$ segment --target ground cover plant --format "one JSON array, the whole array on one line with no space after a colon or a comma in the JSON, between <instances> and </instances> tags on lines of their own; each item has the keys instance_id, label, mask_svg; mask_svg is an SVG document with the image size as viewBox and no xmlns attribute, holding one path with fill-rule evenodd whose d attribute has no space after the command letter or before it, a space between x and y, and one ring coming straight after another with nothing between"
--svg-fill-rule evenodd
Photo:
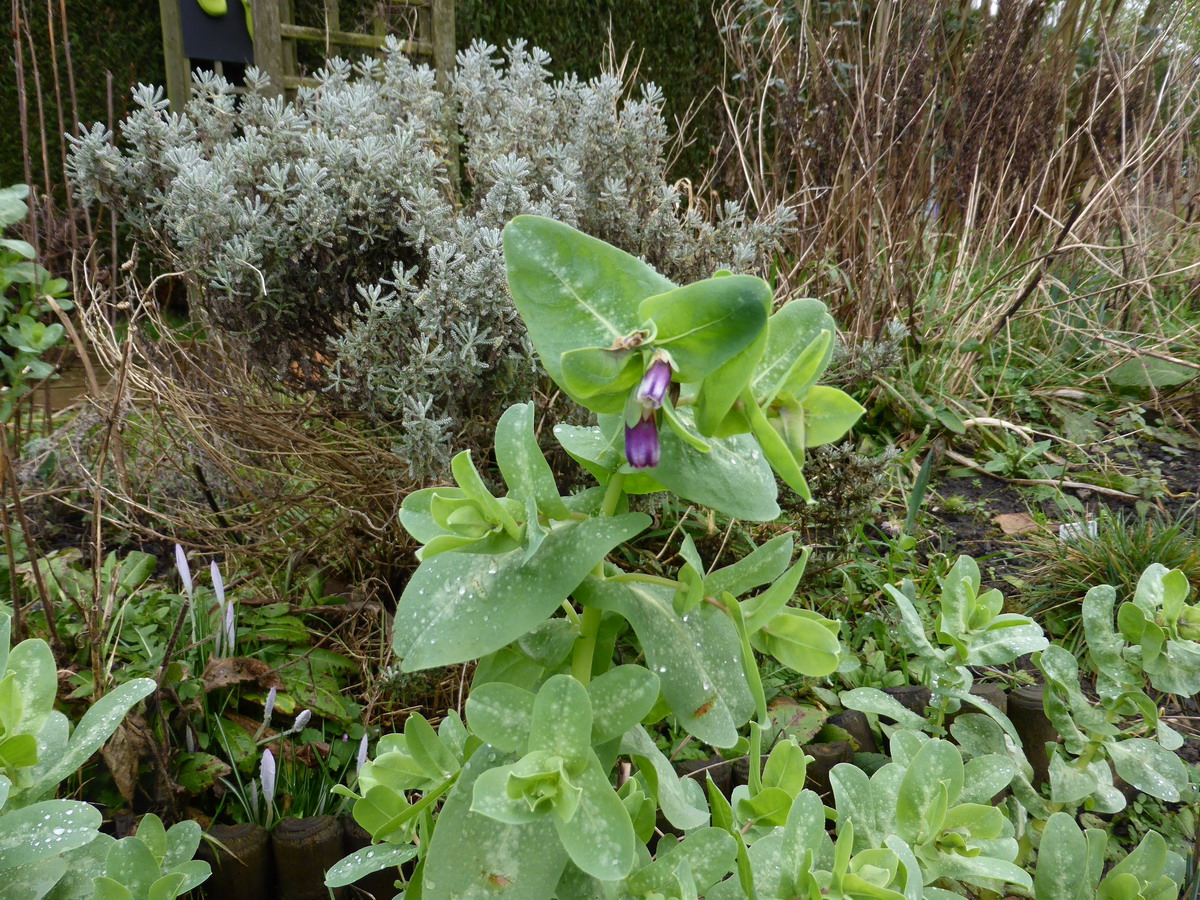
<instances>
[{"instance_id":1,"label":"ground cover plant","mask_svg":"<svg viewBox=\"0 0 1200 900\"><path fill-rule=\"evenodd\" d=\"M403 733L383 738L352 792L355 817L377 841L330 870L329 886L349 884L365 872L418 861L404 882L405 896L630 897L939 897L1017 890L1038 897L1178 895L1185 861L1151 833L1113 870L1103 872L1107 834L1081 831L1068 811L1118 812L1126 805L1105 759L1135 790L1176 802L1190 779L1175 751L1184 739L1161 719L1145 687L1185 692L1193 643L1177 629L1191 615L1183 573L1152 565L1114 623L1112 587L1095 588L1085 602L1090 645L1102 668L1099 705L1081 693L1077 662L1026 615L1003 613L999 591L982 591L977 564L963 556L945 576L928 625L914 607L915 588L888 588L899 611L901 642L931 690L928 710L914 712L872 686L841 692L842 706L888 719L889 756L872 774L845 762L830 771L836 839L826 834L826 805L806 784L807 756L794 735L778 741L764 758L763 735L772 725L755 649L810 677L830 676L840 666L839 624L790 603L808 554L793 565L791 537L776 537L731 566L707 570L688 537L676 579L622 569L604 558L650 523L628 506L628 495L668 488L681 497L754 520L775 518L774 483L752 473L768 464L800 493L808 493L796 460L805 445L837 440L861 413L845 394L816 385L832 338L822 310L797 302L768 317L761 282L729 275L678 288L627 255L552 221L522 216L505 229L511 289L549 372L563 390L601 415L598 426L559 426L555 435L601 484L563 498L534 439L531 407L511 407L497 428L496 460L510 493L489 492L466 451L455 459L456 488L429 488L406 499L404 524L422 541L421 562L398 605L394 648L405 669L418 669L480 657L462 718L451 711L436 732L424 717L410 716ZM1050 747L1048 798L1037 792L1014 725L994 705L971 694L973 668L1006 666L1030 652L1047 683L1044 711L1066 740ZM749 779L726 797L707 776L707 791L675 774L645 728L666 716L710 747L749 751Z\"/></svg>"}]
</instances>

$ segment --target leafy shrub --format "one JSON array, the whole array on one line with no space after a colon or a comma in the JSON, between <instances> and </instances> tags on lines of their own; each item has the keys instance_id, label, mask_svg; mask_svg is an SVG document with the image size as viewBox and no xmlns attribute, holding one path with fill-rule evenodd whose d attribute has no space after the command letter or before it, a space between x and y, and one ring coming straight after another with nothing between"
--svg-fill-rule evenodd
<instances>
[{"instance_id":1,"label":"leafy shrub","mask_svg":"<svg viewBox=\"0 0 1200 900\"><path fill-rule=\"evenodd\" d=\"M501 60L493 47L478 42L460 55L457 70L442 89L427 66L414 67L392 43L380 58L354 64L335 59L317 74L319 87L300 89L293 103L270 97L265 79L251 70L243 98L217 75L197 75L195 97L182 112L170 112L159 89L141 85L132 97L137 108L121 125L122 147L99 124L75 143L69 163L81 199L111 204L135 233L185 274L194 304L272 376L324 387L343 402L398 427L397 449L419 478L445 469L449 441L471 435L473 421L491 422L507 400L527 396L540 376L525 331L505 291L499 229L516 214L537 213L561 219L643 258L672 280L691 281L718 268L763 269L789 221L790 212L751 222L737 203L720 204L712 221L665 181L663 96L651 85L631 99L617 76L552 81L546 54L515 43Z\"/></svg>"}]
</instances>

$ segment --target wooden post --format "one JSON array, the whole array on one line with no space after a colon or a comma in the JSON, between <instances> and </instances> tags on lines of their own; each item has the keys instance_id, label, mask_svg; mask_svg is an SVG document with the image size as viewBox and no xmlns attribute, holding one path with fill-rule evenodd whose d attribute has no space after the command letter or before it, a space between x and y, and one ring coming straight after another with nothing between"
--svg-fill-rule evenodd
<instances>
[{"instance_id":1,"label":"wooden post","mask_svg":"<svg viewBox=\"0 0 1200 900\"><path fill-rule=\"evenodd\" d=\"M454 69L456 60L455 9L455 0L432 0L431 17L431 38L433 61L440 82L444 87Z\"/></svg>"},{"instance_id":2,"label":"wooden post","mask_svg":"<svg viewBox=\"0 0 1200 900\"><path fill-rule=\"evenodd\" d=\"M159 0L160 12L168 97L172 112L179 112L190 96L190 79L189 62L184 55L179 0Z\"/></svg>"},{"instance_id":3,"label":"wooden post","mask_svg":"<svg viewBox=\"0 0 1200 900\"><path fill-rule=\"evenodd\" d=\"M254 36L255 65L270 77L271 85L268 94L273 96L283 93L285 75L283 46L280 28L281 22L281 4L287 0L253 0L252 5Z\"/></svg>"}]
</instances>

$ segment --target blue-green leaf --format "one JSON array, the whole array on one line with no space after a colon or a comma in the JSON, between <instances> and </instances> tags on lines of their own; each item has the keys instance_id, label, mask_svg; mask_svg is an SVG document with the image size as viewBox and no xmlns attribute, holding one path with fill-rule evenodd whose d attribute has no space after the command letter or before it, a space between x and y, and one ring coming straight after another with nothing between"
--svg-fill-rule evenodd
<instances>
[{"instance_id":1,"label":"blue-green leaf","mask_svg":"<svg viewBox=\"0 0 1200 900\"><path fill-rule=\"evenodd\" d=\"M551 614L613 547L642 531L650 521L644 514L629 514L610 518L568 522L554 526L530 559L519 549L496 555L475 553L444 553L424 561L411 578L401 598L394 623L394 648L406 671L465 662L495 651L534 628Z\"/></svg>"}]
</instances>

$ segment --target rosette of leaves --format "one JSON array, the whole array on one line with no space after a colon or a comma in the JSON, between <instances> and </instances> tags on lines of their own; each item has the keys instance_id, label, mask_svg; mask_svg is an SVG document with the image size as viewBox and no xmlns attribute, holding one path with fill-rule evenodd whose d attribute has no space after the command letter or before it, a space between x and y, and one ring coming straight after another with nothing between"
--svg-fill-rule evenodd
<instances>
[{"instance_id":1,"label":"rosette of leaves","mask_svg":"<svg viewBox=\"0 0 1200 900\"><path fill-rule=\"evenodd\" d=\"M800 496L811 499L802 471L805 449L841 439L864 409L841 390L816 385L832 354L834 325L822 303L796 299L772 314L772 291L762 279L720 272L708 280L678 287L636 258L561 223L535 216L518 216L503 231L511 295L547 373L570 398L601 416L596 428L556 428L556 436L571 455L603 481L611 471L637 476L624 486L628 494L670 490L685 498L740 518L762 521L778 516L772 468ZM623 429L635 429L644 418L644 407L634 401L643 379L657 360L670 363L672 386L653 421L666 425L657 465L622 469L628 449L620 444Z\"/></svg>"},{"instance_id":2,"label":"rosette of leaves","mask_svg":"<svg viewBox=\"0 0 1200 900\"><path fill-rule=\"evenodd\" d=\"M140 821L136 834L119 840L108 838L88 848L88 856L102 862L102 873L93 878L91 897L95 900L170 900L183 896L204 882L211 873L209 863L193 859L201 839L201 826L195 821L182 821L166 830L158 816L149 813ZM81 892L73 896L88 896Z\"/></svg>"},{"instance_id":3,"label":"rosette of leaves","mask_svg":"<svg viewBox=\"0 0 1200 900\"><path fill-rule=\"evenodd\" d=\"M1200 692L1200 628L1200 605L1187 603L1191 588L1185 573L1178 569L1170 570L1158 563L1148 567L1142 574L1132 599L1121 604L1117 616L1118 629L1130 646L1123 651L1124 658L1145 672L1154 688L1164 692L1187 696Z\"/></svg>"},{"instance_id":4,"label":"rosette of leaves","mask_svg":"<svg viewBox=\"0 0 1200 900\"><path fill-rule=\"evenodd\" d=\"M958 710L965 701L992 716L997 714L994 708L969 693L973 680L969 667L1007 665L1022 655L1044 649L1049 645L1041 627L1028 616L1003 612L1003 595L996 589L980 592L981 578L977 562L964 554L941 581L941 590L935 601L936 620L929 630L917 609L914 585L907 580L899 587L884 585L899 613L899 635L907 650L922 662L923 679L934 693L932 728L940 730L947 714ZM842 693L841 700L849 708L886 715L909 726L920 722L920 717L904 709L898 702L877 689L863 687Z\"/></svg>"},{"instance_id":5,"label":"rosette of leaves","mask_svg":"<svg viewBox=\"0 0 1200 900\"><path fill-rule=\"evenodd\" d=\"M1019 851L1012 823L990 800L1010 783L1015 770L1010 760L999 755L984 755L964 762L960 750L951 743L912 732L896 732L892 742L893 760L869 776L856 766L842 763L831 771L840 835L848 823L853 826L853 850L888 848L911 870L919 868L927 897L948 898L959 895L929 885L946 880L1002 893L1004 885L1032 887L1029 875L1014 862Z\"/></svg>"},{"instance_id":6,"label":"rosette of leaves","mask_svg":"<svg viewBox=\"0 0 1200 900\"><path fill-rule=\"evenodd\" d=\"M339 784L333 788L333 793L354 799L353 817L372 837L373 844L348 855L328 872L326 882L329 887L345 887L374 872L397 867L417 856L418 850L411 841L436 804L456 782L464 762L481 744L480 739L468 733L457 713L449 712L436 730L418 713L408 715L403 733L384 735L377 744L375 756L360 767L355 791ZM410 804L408 796L413 791L423 792L420 799Z\"/></svg>"},{"instance_id":7,"label":"rosette of leaves","mask_svg":"<svg viewBox=\"0 0 1200 900\"><path fill-rule=\"evenodd\" d=\"M99 812L87 804L74 801L45 799L63 779L84 765L116 729L130 708L155 688L151 679L132 679L98 700L73 728L65 715L54 709L58 686L57 667L48 645L41 639L28 639L10 649L11 617L0 615L0 835L0 883L20 883L28 889L22 897L78 897L81 892L56 888L68 873L87 871L86 863L96 841L104 842L98 831L101 819Z\"/></svg>"},{"instance_id":8,"label":"rosette of leaves","mask_svg":"<svg viewBox=\"0 0 1200 900\"><path fill-rule=\"evenodd\" d=\"M758 840L749 849L747 856L753 876L753 889L759 898L797 898L801 900L903 900L924 895L921 868L910 848L895 836L888 836L885 847L869 847L855 850L855 828L849 820L839 827L836 843L826 832L827 810L815 792L805 790L799 794L789 810L785 826ZM741 880L730 880L709 896L714 900L733 900L750 894Z\"/></svg>"},{"instance_id":9,"label":"rosette of leaves","mask_svg":"<svg viewBox=\"0 0 1200 900\"><path fill-rule=\"evenodd\" d=\"M1149 718L1129 720L1130 706L1143 715L1154 703L1138 702L1133 696L1103 697L1094 704L1080 687L1078 662L1072 654L1055 644L1033 657L1045 680L1044 708L1047 716L1063 739L1061 744L1048 744L1050 800L1060 806L1082 804L1099 813L1116 813L1126 806L1126 798L1113 784L1113 771L1136 789L1167 802L1177 802L1188 781L1187 768L1173 750L1183 743L1178 733L1160 725L1156 740L1137 735L1157 720L1157 713L1151 710Z\"/></svg>"},{"instance_id":10,"label":"rosette of leaves","mask_svg":"<svg viewBox=\"0 0 1200 900\"><path fill-rule=\"evenodd\" d=\"M1104 874L1110 834L1100 829L1081 829L1072 816L1058 811L1050 817L1040 839L1033 889L1037 900L1175 900L1185 877L1185 861L1178 855L1168 850L1162 835L1149 831L1134 850Z\"/></svg>"}]
</instances>

